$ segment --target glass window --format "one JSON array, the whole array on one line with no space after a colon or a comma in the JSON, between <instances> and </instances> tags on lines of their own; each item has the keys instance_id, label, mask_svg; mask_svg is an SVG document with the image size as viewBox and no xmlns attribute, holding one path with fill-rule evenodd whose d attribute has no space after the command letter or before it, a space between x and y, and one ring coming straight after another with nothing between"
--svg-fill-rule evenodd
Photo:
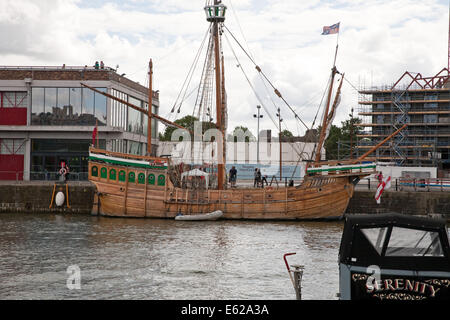
<instances>
[{"instance_id":1,"label":"glass window","mask_svg":"<svg viewBox=\"0 0 450 320\"><path fill-rule=\"evenodd\" d=\"M388 228L384 227L386 228L373 228L361 229L362 232L366 237L372 245L377 252L381 255L387 231Z\"/></svg>"},{"instance_id":2,"label":"glass window","mask_svg":"<svg viewBox=\"0 0 450 320\"><path fill-rule=\"evenodd\" d=\"M45 113L53 113L53 109L56 108L57 104L57 89L55 88L45 88Z\"/></svg>"},{"instance_id":3,"label":"glass window","mask_svg":"<svg viewBox=\"0 0 450 320\"><path fill-rule=\"evenodd\" d=\"M17 92L16 95L16 107L28 108L28 93L26 92Z\"/></svg>"},{"instance_id":4,"label":"glass window","mask_svg":"<svg viewBox=\"0 0 450 320\"><path fill-rule=\"evenodd\" d=\"M143 134L143 130L142 113L130 107L128 107L128 122L127 131L135 133L138 133ZM129 96L129 98L128 102L138 107L142 107L142 102L139 100L133 97Z\"/></svg>"},{"instance_id":5,"label":"glass window","mask_svg":"<svg viewBox=\"0 0 450 320\"><path fill-rule=\"evenodd\" d=\"M143 122L143 126L142 124L143 130L143 135L146 136L147 136L148 126L148 116L144 114L142 116Z\"/></svg>"},{"instance_id":6,"label":"glass window","mask_svg":"<svg viewBox=\"0 0 450 320\"><path fill-rule=\"evenodd\" d=\"M70 89L68 88L58 88L57 92L58 92L57 104L59 109L60 108L62 109L65 107L69 106L69 95Z\"/></svg>"},{"instance_id":7,"label":"glass window","mask_svg":"<svg viewBox=\"0 0 450 320\"><path fill-rule=\"evenodd\" d=\"M95 100L95 117L98 121L98 125L106 125L107 123L107 98L101 94L97 93L96 92L94 96ZM98 90L106 93L107 89L105 88L97 88Z\"/></svg>"},{"instance_id":8,"label":"glass window","mask_svg":"<svg viewBox=\"0 0 450 320\"><path fill-rule=\"evenodd\" d=\"M91 90L87 88L82 88L82 114L94 114L94 107L95 103L94 96L94 91Z\"/></svg>"},{"instance_id":9,"label":"glass window","mask_svg":"<svg viewBox=\"0 0 450 320\"><path fill-rule=\"evenodd\" d=\"M142 153L142 144L138 142L130 141L128 141L128 153L130 154L141 155Z\"/></svg>"},{"instance_id":10,"label":"glass window","mask_svg":"<svg viewBox=\"0 0 450 320\"><path fill-rule=\"evenodd\" d=\"M32 124L35 125L39 125L43 122L44 106L44 88L32 88Z\"/></svg>"},{"instance_id":11,"label":"glass window","mask_svg":"<svg viewBox=\"0 0 450 320\"><path fill-rule=\"evenodd\" d=\"M130 132L137 133L141 133L143 132L142 119L141 112L138 111L131 108L128 108L128 124L127 131Z\"/></svg>"},{"instance_id":12,"label":"glass window","mask_svg":"<svg viewBox=\"0 0 450 320\"><path fill-rule=\"evenodd\" d=\"M425 114L424 117L424 123L437 123L438 121L438 115L436 114Z\"/></svg>"},{"instance_id":13,"label":"glass window","mask_svg":"<svg viewBox=\"0 0 450 320\"><path fill-rule=\"evenodd\" d=\"M397 227L393 227L392 232L386 252L386 256L443 256L443 252L440 241L439 234L434 232Z\"/></svg>"},{"instance_id":14,"label":"glass window","mask_svg":"<svg viewBox=\"0 0 450 320\"><path fill-rule=\"evenodd\" d=\"M377 115L377 123L380 124L384 123L384 115Z\"/></svg>"},{"instance_id":15,"label":"glass window","mask_svg":"<svg viewBox=\"0 0 450 320\"><path fill-rule=\"evenodd\" d=\"M438 107L438 103L425 103L424 106L426 108L436 108Z\"/></svg>"},{"instance_id":16,"label":"glass window","mask_svg":"<svg viewBox=\"0 0 450 320\"><path fill-rule=\"evenodd\" d=\"M156 119L152 119L152 138L157 138L158 136L158 121ZM158 107L154 105L152 107L152 113L154 114L158 114Z\"/></svg>"},{"instance_id":17,"label":"glass window","mask_svg":"<svg viewBox=\"0 0 450 320\"><path fill-rule=\"evenodd\" d=\"M73 113L76 118L78 118L81 114L81 88L70 88L70 104L72 107Z\"/></svg>"},{"instance_id":18,"label":"glass window","mask_svg":"<svg viewBox=\"0 0 450 320\"><path fill-rule=\"evenodd\" d=\"M3 92L2 95L3 96L2 103L2 107L9 108L19 107L22 108L26 108L28 107L27 102L27 92Z\"/></svg>"},{"instance_id":19,"label":"glass window","mask_svg":"<svg viewBox=\"0 0 450 320\"><path fill-rule=\"evenodd\" d=\"M15 92L4 92L3 95L3 107L7 108L11 108L15 107Z\"/></svg>"}]
</instances>

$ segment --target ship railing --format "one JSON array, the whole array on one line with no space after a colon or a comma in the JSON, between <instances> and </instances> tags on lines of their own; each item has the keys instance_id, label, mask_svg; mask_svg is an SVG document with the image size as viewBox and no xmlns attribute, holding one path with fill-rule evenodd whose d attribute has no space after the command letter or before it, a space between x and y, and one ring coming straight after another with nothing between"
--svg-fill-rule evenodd
<instances>
[{"instance_id":1,"label":"ship railing","mask_svg":"<svg viewBox=\"0 0 450 320\"><path fill-rule=\"evenodd\" d=\"M371 160L373 159L367 159L359 161L355 160L334 161L320 162L318 166L312 166L306 170L308 175L335 176L343 175L364 174L372 174L376 172L376 163Z\"/></svg>"},{"instance_id":2,"label":"ship railing","mask_svg":"<svg viewBox=\"0 0 450 320\"><path fill-rule=\"evenodd\" d=\"M111 151L109 151L102 149L98 149L90 146L89 151L94 154L99 154L107 156L123 158L133 160L157 161L164 161L168 162L169 159L167 158L160 157L144 156L129 154Z\"/></svg>"}]
</instances>

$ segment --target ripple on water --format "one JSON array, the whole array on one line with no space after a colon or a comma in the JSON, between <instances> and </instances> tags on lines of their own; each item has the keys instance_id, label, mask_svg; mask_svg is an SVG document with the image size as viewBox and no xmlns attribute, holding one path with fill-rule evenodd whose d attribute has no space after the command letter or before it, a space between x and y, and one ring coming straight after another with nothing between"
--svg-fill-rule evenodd
<instances>
[{"instance_id":1,"label":"ripple on water","mask_svg":"<svg viewBox=\"0 0 450 320\"><path fill-rule=\"evenodd\" d=\"M0 299L219 299L294 299L295 295L282 258L283 254L289 252L298 253L288 258L291 264L301 264L305 266L303 281L303 298L308 299L334 299L338 288L338 269L337 258L342 228L342 223L221 221L196 223L164 220L119 219L85 216L2 214L0 220ZM66 285L68 277L67 267L75 264L81 268L81 290L69 290Z\"/></svg>"}]
</instances>

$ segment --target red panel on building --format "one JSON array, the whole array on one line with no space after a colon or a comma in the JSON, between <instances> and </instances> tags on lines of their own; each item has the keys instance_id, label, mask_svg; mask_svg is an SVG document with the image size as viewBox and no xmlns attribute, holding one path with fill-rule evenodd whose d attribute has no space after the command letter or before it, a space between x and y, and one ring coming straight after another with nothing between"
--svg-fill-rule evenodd
<instances>
[{"instance_id":1,"label":"red panel on building","mask_svg":"<svg viewBox=\"0 0 450 320\"><path fill-rule=\"evenodd\" d=\"M0 125L26 125L27 123L27 108L21 108L15 107L17 108L0 108Z\"/></svg>"},{"instance_id":2,"label":"red panel on building","mask_svg":"<svg viewBox=\"0 0 450 320\"><path fill-rule=\"evenodd\" d=\"M24 162L24 155L0 155L0 180L23 180Z\"/></svg>"}]
</instances>

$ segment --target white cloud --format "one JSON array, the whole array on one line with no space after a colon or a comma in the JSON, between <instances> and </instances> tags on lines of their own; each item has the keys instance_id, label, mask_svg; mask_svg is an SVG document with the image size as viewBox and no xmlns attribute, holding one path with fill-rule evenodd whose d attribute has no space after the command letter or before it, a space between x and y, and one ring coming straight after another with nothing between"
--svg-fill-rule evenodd
<instances>
[{"instance_id":1,"label":"white cloud","mask_svg":"<svg viewBox=\"0 0 450 320\"><path fill-rule=\"evenodd\" d=\"M286 99L309 124L314 119L332 65L337 36L320 36L323 26L341 21L340 45L337 66L355 86L392 84L407 70L432 76L447 65L448 4L437 0L376 0L354 1L243 0L224 0L229 9L226 24L252 54L257 62ZM161 93L161 115L167 115L175 100L208 26L203 11L205 0L161 0L95 1L95 8L89 2L77 0L3 0L0 15L0 57L3 65L90 65L100 59L110 66L120 65L120 72L145 85L149 58L153 58L155 66L154 85ZM256 132L256 122L252 115L259 103L237 68L232 54L224 40L227 68L227 87L229 106L229 126L246 125ZM351 107L357 107L358 94L345 82L343 99L335 123L345 120ZM233 45L259 95L266 98L267 93L253 67L238 48ZM296 134L298 127L291 112L274 96L277 106L282 107L282 114L292 131ZM261 124L262 128L276 129L266 115ZM275 108L269 98L264 102L275 118ZM192 107L185 103L182 110L186 114L192 114ZM247 44L241 35L240 26L244 33ZM241 26L236 23L235 11Z\"/></svg>"}]
</instances>

